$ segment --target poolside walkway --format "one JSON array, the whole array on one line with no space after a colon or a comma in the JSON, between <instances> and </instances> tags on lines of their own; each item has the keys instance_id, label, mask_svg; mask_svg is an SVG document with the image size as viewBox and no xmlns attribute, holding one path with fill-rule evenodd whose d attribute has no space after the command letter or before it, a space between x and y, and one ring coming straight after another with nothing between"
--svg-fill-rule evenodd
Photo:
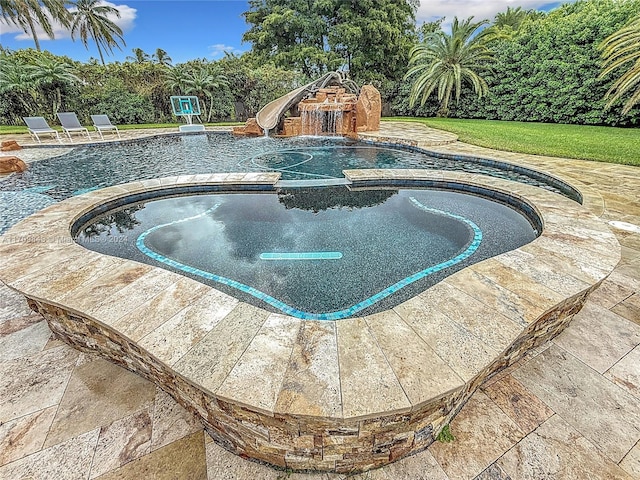
<instances>
[{"instance_id":1,"label":"poolside walkway","mask_svg":"<svg viewBox=\"0 0 640 480\"><path fill-rule=\"evenodd\" d=\"M428 450L383 468L353 477L357 479L480 479L622 479L640 479L640 169L618 165L500 152L455 142L444 145L424 147L434 151L493 158L523 164L560 177L586 191L585 206L610 224L623 247L621 263L561 335L492 380L474 395L450 426L455 439L452 443L435 442ZM23 300L4 287L0 289L0 478L69 479L81 478L120 479L287 479L309 480L346 478L336 474L292 474L244 460L223 450L206 435L195 419L153 384L101 359L83 354L52 338L43 317L30 313ZM405 136L421 145L421 138L433 139L433 131L422 131L412 123ZM397 122L383 122L379 137L396 137L404 127ZM43 149L23 149L16 154L28 162L37 159ZM125 131L132 136L154 133L146 131Z\"/></svg>"}]
</instances>

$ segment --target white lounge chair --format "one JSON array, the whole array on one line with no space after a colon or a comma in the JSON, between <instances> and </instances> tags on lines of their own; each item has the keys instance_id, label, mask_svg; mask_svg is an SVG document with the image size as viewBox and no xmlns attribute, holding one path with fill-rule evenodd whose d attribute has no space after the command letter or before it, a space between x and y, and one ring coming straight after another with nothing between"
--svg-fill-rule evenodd
<instances>
[{"instance_id":1,"label":"white lounge chair","mask_svg":"<svg viewBox=\"0 0 640 480\"><path fill-rule=\"evenodd\" d=\"M91 120L92 118L94 128L99 134L102 140L104 140L103 131L115 131L119 138L121 138L119 131L116 125L113 125L107 115L91 115Z\"/></svg>"},{"instance_id":2,"label":"white lounge chair","mask_svg":"<svg viewBox=\"0 0 640 480\"><path fill-rule=\"evenodd\" d=\"M67 135L71 142L72 140L71 133L75 133L86 134L89 140L90 138L89 132L87 128L82 126L79 121L75 112L61 112L63 113L57 113L57 115L64 131Z\"/></svg>"},{"instance_id":3,"label":"white lounge chair","mask_svg":"<svg viewBox=\"0 0 640 480\"><path fill-rule=\"evenodd\" d=\"M47 122L44 117L23 117L23 119L27 125L30 135L41 144L40 135L46 134L50 135L54 135L61 144L62 140L59 135L58 131L51 128Z\"/></svg>"}]
</instances>

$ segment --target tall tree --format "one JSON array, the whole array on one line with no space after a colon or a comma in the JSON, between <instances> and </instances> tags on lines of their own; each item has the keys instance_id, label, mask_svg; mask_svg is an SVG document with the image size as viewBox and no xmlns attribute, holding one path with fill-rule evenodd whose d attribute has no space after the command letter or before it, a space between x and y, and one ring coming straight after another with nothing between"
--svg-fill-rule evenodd
<instances>
[{"instance_id":1,"label":"tall tree","mask_svg":"<svg viewBox=\"0 0 640 480\"><path fill-rule=\"evenodd\" d=\"M610 107L617 101L623 98L624 94L631 93L630 97L623 106L622 113L627 114L635 104L640 103L640 15L627 25L605 39L599 47L602 51L604 63L600 78L603 78L614 71L627 69L611 86L604 97L609 100L606 107Z\"/></svg>"},{"instance_id":2,"label":"tall tree","mask_svg":"<svg viewBox=\"0 0 640 480\"><path fill-rule=\"evenodd\" d=\"M6 20L22 28L24 32L32 37L37 51L41 51L41 47L37 34L37 28L40 27L46 33L49 38L54 39L54 30L52 21L57 21L64 27L68 27L70 23L70 17L69 12L64 6L69 2L66 0L0 0L0 15Z\"/></svg>"},{"instance_id":3,"label":"tall tree","mask_svg":"<svg viewBox=\"0 0 640 480\"><path fill-rule=\"evenodd\" d=\"M71 25L71 35L74 40L78 35L84 45L88 50L88 42L90 38L94 41L97 47L101 62L105 65L103 49L107 52L112 53L114 47L121 49L120 44L126 45L121 28L114 22L107 17L110 15L120 18L120 13L117 8L107 5L103 5L100 0L77 0L75 10L71 11L72 18Z\"/></svg>"},{"instance_id":4,"label":"tall tree","mask_svg":"<svg viewBox=\"0 0 640 480\"><path fill-rule=\"evenodd\" d=\"M405 72L410 50L416 39L415 24L415 11L417 4L403 0L333 0L331 8L323 11L329 24L328 37L329 48L341 56L345 65L353 78L359 81L369 81L375 78L400 79Z\"/></svg>"},{"instance_id":5,"label":"tall tree","mask_svg":"<svg viewBox=\"0 0 640 480\"><path fill-rule=\"evenodd\" d=\"M252 52L265 60L273 61L276 66L298 70L309 77L316 77L324 72L344 67L349 69L353 78L367 80L374 72L377 76L400 78L408 60L408 53L415 39L415 12L417 0L249 0L250 9L243 14L250 28L243 36L243 40L252 44Z\"/></svg>"},{"instance_id":6,"label":"tall tree","mask_svg":"<svg viewBox=\"0 0 640 480\"><path fill-rule=\"evenodd\" d=\"M150 55L145 52L140 48L133 48L132 51L134 55L132 56L128 56L127 55L126 60L135 63L142 63L149 62L151 57L150 56Z\"/></svg>"},{"instance_id":7,"label":"tall tree","mask_svg":"<svg viewBox=\"0 0 640 480\"><path fill-rule=\"evenodd\" d=\"M405 77L407 79L415 76L409 100L411 108L419 101L422 106L431 94L437 89L437 96L440 103L438 115L447 116L452 95L455 93L456 101L460 99L463 81L470 83L479 98L488 93L488 86L481 73L492 58L492 53L487 44L491 39L491 34L484 30L478 33L479 28L488 23L488 21L473 22L473 16L461 22L455 16L450 35L441 30L428 36L425 41L415 46L411 51L410 68Z\"/></svg>"},{"instance_id":8,"label":"tall tree","mask_svg":"<svg viewBox=\"0 0 640 480\"><path fill-rule=\"evenodd\" d=\"M427 22L423 22L421 26L417 28L418 38L419 41L424 41L429 35L437 32L442 29L442 24L446 17L441 17L438 19L433 21Z\"/></svg>"},{"instance_id":9,"label":"tall tree","mask_svg":"<svg viewBox=\"0 0 640 480\"><path fill-rule=\"evenodd\" d=\"M157 48L155 52L155 53L152 54L152 59L157 63L160 65L165 66L171 66L172 60L171 58L166 51L160 48Z\"/></svg>"},{"instance_id":10,"label":"tall tree","mask_svg":"<svg viewBox=\"0 0 640 480\"><path fill-rule=\"evenodd\" d=\"M271 60L278 66L297 69L310 78L340 66L340 57L327 49L327 23L318 8L318 2L303 0L249 0L249 11L243 14L247 23L252 26L243 36L243 41L252 43L252 51L266 60Z\"/></svg>"}]
</instances>

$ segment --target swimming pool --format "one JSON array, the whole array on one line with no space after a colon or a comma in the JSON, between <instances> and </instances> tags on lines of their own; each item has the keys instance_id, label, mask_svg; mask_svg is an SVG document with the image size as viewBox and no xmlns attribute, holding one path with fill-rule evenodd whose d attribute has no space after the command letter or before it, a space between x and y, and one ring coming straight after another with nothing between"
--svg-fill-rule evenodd
<instances>
[{"instance_id":1,"label":"swimming pool","mask_svg":"<svg viewBox=\"0 0 640 480\"><path fill-rule=\"evenodd\" d=\"M0 182L0 198L8 207L0 213L0 234L22 218L52 203L100 188L132 181L178 175L189 175L205 173L270 171L281 172L283 180L322 180L343 179L342 171L346 169L395 168L422 168L479 173L529 184L572 197L578 195L571 187L540 173L487 160L438 157L417 150L394 146L376 146L343 138L296 137L292 138L242 138L228 133L213 132L205 134L171 135L140 140L76 147L71 152L54 158L33 162L26 172L9 176Z\"/></svg>"},{"instance_id":2,"label":"swimming pool","mask_svg":"<svg viewBox=\"0 0 640 480\"><path fill-rule=\"evenodd\" d=\"M218 193L155 199L124 205L95 217L78 229L75 241L92 250L159 266L180 273L217 288L247 303L302 319L335 320L384 311L412 297L456 271L482 260L519 247L535 239L537 235L529 220L515 209L488 199L459 192L427 189L382 189L351 191L345 187L279 189L278 193Z\"/></svg>"}]
</instances>

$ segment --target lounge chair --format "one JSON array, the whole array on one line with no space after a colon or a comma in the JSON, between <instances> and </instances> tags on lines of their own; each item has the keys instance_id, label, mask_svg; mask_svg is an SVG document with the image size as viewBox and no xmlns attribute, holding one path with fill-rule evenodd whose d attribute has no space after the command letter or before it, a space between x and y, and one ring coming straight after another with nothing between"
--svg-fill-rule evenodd
<instances>
[{"instance_id":1,"label":"lounge chair","mask_svg":"<svg viewBox=\"0 0 640 480\"><path fill-rule=\"evenodd\" d=\"M119 138L121 138L119 131L117 126L113 125L107 115L91 115L91 120L92 118L94 128L99 134L102 140L104 140L103 131L115 131Z\"/></svg>"},{"instance_id":2,"label":"lounge chair","mask_svg":"<svg viewBox=\"0 0 640 480\"><path fill-rule=\"evenodd\" d=\"M79 121L75 112L65 112L61 113L56 113L61 123L63 130L67 135L72 142L71 133L77 133L86 134L89 140L90 138L89 132L87 128L82 126Z\"/></svg>"},{"instance_id":3,"label":"lounge chair","mask_svg":"<svg viewBox=\"0 0 640 480\"><path fill-rule=\"evenodd\" d=\"M51 128L47 122L44 117L23 117L23 119L27 125L30 135L41 144L40 135L46 134L50 135L54 135L61 144L62 140L59 135L58 131Z\"/></svg>"}]
</instances>

